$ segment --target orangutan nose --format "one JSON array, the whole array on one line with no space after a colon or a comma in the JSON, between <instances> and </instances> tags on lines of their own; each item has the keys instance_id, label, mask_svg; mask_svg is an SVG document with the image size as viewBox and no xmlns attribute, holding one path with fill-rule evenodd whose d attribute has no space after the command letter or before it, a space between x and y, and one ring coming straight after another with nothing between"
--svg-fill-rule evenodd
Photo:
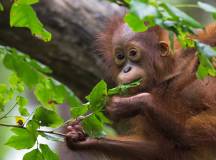
<instances>
[{"instance_id":1,"label":"orangutan nose","mask_svg":"<svg viewBox=\"0 0 216 160\"><path fill-rule=\"evenodd\" d=\"M131 71L132 67L130 66L126 66L123 70L124 73L129 73L127 72Z\"/></svg>"}]
</instances>

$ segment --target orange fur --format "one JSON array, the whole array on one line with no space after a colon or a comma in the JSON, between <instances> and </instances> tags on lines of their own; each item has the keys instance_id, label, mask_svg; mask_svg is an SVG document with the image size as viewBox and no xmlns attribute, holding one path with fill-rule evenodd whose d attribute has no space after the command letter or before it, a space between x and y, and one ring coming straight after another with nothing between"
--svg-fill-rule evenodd
<instances>
[{"instance_id":1,"label":"orange fur","mask_svg":"<svg viewBox=\"0 0 216 160\"><path fill-rule=\"evenodd\" d=\"M169 160L214 160L216 157L216 109L216 78L206 77L203 81L196 79L196 70L199 63L195 53L196 49L186 49L176 48L176 54L166 57L161 57L158 45L160 41L168 41L167 36L167 32L158 27L154 27L145 32L128 35L123 33L124 25L122 18L114 18L112 22L107 26L107 30L100 35L98 41L99 46L108 69L112 75L113 80L117 81L118 74L121 72L122 68L117 66L113 59L113 52L115 47L119 46L123 47L132 41L138 42L142 52L142 60L135 64L142 67L146 73L148 80L139 87L133 90L129 97L114 97L108 105L107 109L110 115L127 123L129 130L123 137L108 138L90 141L91 140L73 144L68 139L68 146L72 149L77 147L89 151L93 149L104 154L107 159L112 160ZM210 24L202 31L198 31L197 35L192 37L212 46L216 46L216 24ZM103 159L99 155L93 158ZM75 160L81 160L78 158Z\"/></svg>"},{"instance_id":2,"label":"orange fur","mask_svg":"<svg viewBox=\"0 0 216 160\"><path fill-rule=\"evenodd\" d=\"M201 41L201 42L206 43L210 45L215 46L216 44L216 24L214 23L212 24L210 24L206 26L203 30L199 30L196 37L194 38L196 38Z\"/></svg>"}]
</instances>

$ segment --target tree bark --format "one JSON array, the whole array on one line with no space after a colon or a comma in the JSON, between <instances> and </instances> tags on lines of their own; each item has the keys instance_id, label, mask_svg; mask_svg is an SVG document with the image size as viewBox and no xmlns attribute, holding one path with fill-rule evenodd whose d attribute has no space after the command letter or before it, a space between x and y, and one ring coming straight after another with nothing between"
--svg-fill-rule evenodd
<instances>
[{"instance_id":1,"label":"tree bark","mask_svg":"<svg viewBox=\"0 0 216 160\"><path fill-rule=\"evenodd\" d=\"M51 32L53 37L51 42L46 43L32 36L30 32L26 29L16 28L9 28L9 11L10 5L8 0L4 0L3 2L6 6L6 11L0 14L0 44L10 46L29 54L34 58L51 67L53 74L57 79L66 84L78 95L82 97L86 95L97 81L103 77L100 68L101 63L100 60L95 53L94 42L96 36L103 28L108 17L119 12L121 7L102 0L41 0L39 4L35 5L34 7L40 19L47 30Z\"/></svg>"}]
</instances>

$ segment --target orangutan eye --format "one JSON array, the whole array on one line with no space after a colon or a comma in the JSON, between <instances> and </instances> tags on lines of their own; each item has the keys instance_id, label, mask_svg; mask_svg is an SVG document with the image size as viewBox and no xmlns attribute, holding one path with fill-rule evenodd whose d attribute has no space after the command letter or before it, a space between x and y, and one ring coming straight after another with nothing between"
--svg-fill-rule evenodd
<instances>
[{"instance_id":1,"label":"orangutan eye","mask_svg":"<svg viewBox=\"0 0 216 160\"><path fill-rule=\"evenodd\" d=\"M116 54L116 58L119 60L123 60L125 57L123 53L121 52L117 53Z\"/></svg>"},{"instance_id":2,"label":"orangutan eye","mask_svg":"<svg viewBox=\"0 0 216 160\"><path fill-rule=\"evenodd\" d=\"M137 50L135 49L131 49L129 52L129 56L132 57L136 56L137 54Z\"/></svg>"},{"instance_id":3,"label":"orangutan eye","mask_svg":"<svg viewBox=\"0 0 216 160\"><path fill-rule=\"evenodd\" d=\"M123 51L119 50L118 49L115 53L115 63L120 66L121 65L123 65L125 63L126 59L126 58Z\"/></svg>"},{"instance_id":4,"label":"orangutan eye","mask_svg":"<svg viewBox=\"0 0 216 160\"><path fill-rule=\"evenodd\" d=\"M138 61L141 57L140 51L139 50L135 48L131 48L130 50L129 48L128 55L129 59L133 61Z\"/></svg>"}]
</instances>

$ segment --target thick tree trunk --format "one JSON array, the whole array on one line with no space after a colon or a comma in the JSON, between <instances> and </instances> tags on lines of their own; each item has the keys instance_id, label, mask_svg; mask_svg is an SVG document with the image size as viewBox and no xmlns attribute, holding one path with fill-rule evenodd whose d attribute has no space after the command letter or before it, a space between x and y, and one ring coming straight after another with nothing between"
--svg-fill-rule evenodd
<instances>
[{"instance_id":1,"label":"thick tree trunk","mask_svg":"<svg viewBox=\"0 0 216 160\"><path fill-rule=\"evenodd\" d=\"M102 30L108 17L119 12L119 8L117 5L101 0L42 0L39 4L35 6L36 11L39 17L45 26L45 28L51 32L53 37L51 42L46 43L33 37L29 31L25 29L9 28L9 21L7 9L6 12L0 14L0 44L11 46L29 54L40 61L49 66L53 69L55 77L66 84L74 90L78 95L83 96L87 94L92 87L102 76L100 68L100 61L97 57L93 45L94 40L98 32ZM7 7L8 0L4 0Z\"/></svg>"}]
</instances>

